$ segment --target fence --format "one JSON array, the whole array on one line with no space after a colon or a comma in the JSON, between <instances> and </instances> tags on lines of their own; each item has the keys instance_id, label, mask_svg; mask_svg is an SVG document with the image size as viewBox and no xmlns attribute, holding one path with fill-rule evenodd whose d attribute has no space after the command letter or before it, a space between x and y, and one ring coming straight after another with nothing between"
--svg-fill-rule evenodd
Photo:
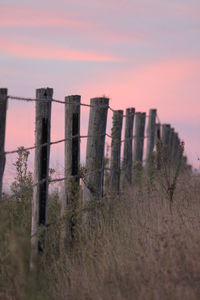
<instances>
[{"instance_id":1,"label":"fence","mask_svg":"<svg viewBox=\"0 0 200 300\"><path fill-rule=\"evenodd\" d=\"M180 142L177 132L168 124L161 124L155 109L151 109L147 117L145 113L135 112L135 108L127 108L125 115L123 110L113 110L109 104L109 99L104 97L91 99L90 104L81 103L81 96L77 95L65 97L65 101L57 100L53 98L53 89L49 88L36 89L36 98L29 98L10 96L7 89L0 89L0 201L2 198L2 184L5 165L5 157L10 154L18 152L18 148L12 151L5 151L6 122L7 102L12 100L21 101L35 102L36 108L36 114L35 118L36 122L35 145L25 149L28 150L35 150L34 173L32 215L32 227L31 240L33 248L33 255L36 255L38 250L38 238L37 233L40 225L48 226L47 217L48 187L51 182L65 181L65 197L62 203L62 215L72 203L73 199L73 194L71 189L72 183L78 188L80 184L80 178L82 178L84 183L83 192L83 203L86 204L94 197L99 198L103 197L104 177L105 168L104 163L105 137L111 138L111 149L110 168L108 169L110 173L110 190L115 194L120 194L120 182L122 181L124 185L129 185L133 183L134 175L134 168L138 163L143 164L144 140L146 137L147 141L145 167L150 169L152 151L157 150L158 141L162 141L165 146L170 146L170 156L174 164L176 164ZM49 180L49 173L50 145L57 144L65 142L65 160L64 164L65 174L63 178ZM51 121L51 111L52 103L57 103L65 106L65 136L62 140L50 141ZM81 135L80 130L81 126L80 122L81 106L88 107L90 111L88 131L88 135ZM86 162L86 172L83 177L80 173L80 143L81 139L87 139ZM113 113L113 124L111 134L106 133L108 109ZM122 139L122 132L123 120L125 120L125 130L124 139ZM122 162L121 161L121 144L124 143L124 150ZM147 136L145 136L145 123L148 116ZM160 169L160 163L158 155L157 158L157 168ZM135 126L135 135L132 134ZM122 180L119 178L123 172ZM185 157L185 164L187 160Z\"/></svg>"}]
</instances>

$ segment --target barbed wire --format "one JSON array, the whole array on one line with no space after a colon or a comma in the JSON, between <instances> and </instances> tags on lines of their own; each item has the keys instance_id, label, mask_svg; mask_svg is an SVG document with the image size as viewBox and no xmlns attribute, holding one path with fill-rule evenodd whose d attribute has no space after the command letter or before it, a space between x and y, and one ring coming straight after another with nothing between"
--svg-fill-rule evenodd
<instances>
[{"instance_id":1,"label":"barbed wire","mask_svg":"<svg viewBox=\"0 0 200 300\"><path fill-rule=\"evenodd\" d=\"M105 133L106 134L98 135L90 135L92 136L86 135L76 135L66 138L58 140L52 142L44 143L40 145L35 145L30 147L24 148L23 146L23 150L26 151L37 149L50 145L50 146L64 142L68 140L73 140L74 138L78 138L80 139L98 137L102 136L106 136L112 139L112 135ZM60 104L73 105L78 105L88 107L93 107L98 108L98 107L99 106L89 104L81 103L72 103L60 100L54 99L42 99L43 102L45 101L50 102L48 101L55 102ZM13 96L10 95L6 98L13 100L22 101L33 102L37 102L41 101L41 99ZM6 151L5 154L6 155L17 153L20 151L20 147L16 149L11 151ZM102 106L102 104L99 108L101 108L105 107L111 110L113 113L119 111L114 109L109 105ZM133 137L126 138L120 141L121 143L125 143L127 140L131 140L136 138L136 136L131 136ZM126 118L136 114L136 112L133 112L122 116ZM50 182L55 182L65 180L65 178L61 178L59 179L55 179ZM161 123L157 113L156 117L159 123L160 125ZM141 137L141 139L144 139L149 137L147 136L143 136L145 137ZM147 119L150 115L146 115Z\"/></svg>"},{"instance_id":2,"label":"barbed wire","mask_svg":"<svg viewBox=\"0 0 200 300\"><path fill-rule=\"evenodd\" d=\"M7 99L19 101L32 102L41 102L39 101L46 102L52 102L67 105L74 105L88 107L93 107L98 108L98 107L98 105L95 105L83 103L70 103L65 101L52 98L50 99L45 99L45 98L41 100L41 99L25 97L22 97L9 95L8 94ZM119 111L114 109L109 105L101 105L99 108L107 108L113 112L113 113ZM129 115L128 116L135 115L136 112L132 112L134 113L129 113ZM123 114L123 118L126 118L127 116L126 114ZM147 118L150 116L146 115Z\"/></svg>"},{"instance_id":3,"label":"barbed wire","mask_svg":"<svg viewBox=\"0 0 200 300\"><path fill-rule=\"evenodd\" d=\"M58 141L44 143L40 145L36 146L37 145L24 148L23 146L23 150L26 151L37 149L50 145L50 146L53 145L58 144L63 142L72 140L76 138L82 139L87 138L99 137L106 136L110 138L112 138L112 136L110 134L106 133L105 134L93 135L75 135L64 139L56 140ZM17 149L9 151L5 151L4 154L6 155L18 153L20 151L20 147L17 148Z\"/></svg>"},{"instance_id":4,"label":"barbed wire","mask_svg":"<svg viewBox=\"0 0 200 300\"><path fill-rule=\"evenodd\" d=\"M86 138L90 138L106 136L111 139L112 139L112 135L105 133L106 134L92 135L74 135L74 136L63 139L58 140L53 142L45 143L42 144L37 146L23 147L22 150L24 151L28 151L41 148L50 145L50 146L53 145L58 144L69 140L69 141L74 139L75 138L83 139ZM5 151L4 154L6 155L15 154L19 152L21 147L18 147L17 149L9 151ZM123 143L127 140L135 139L136 137L137 136L131 136L133 137L126 138L120 141L122 143ZM137 137L143 139L148 138L148 136L143 136L145 137Z\"/></svg>"},{"instance_id":5,"label":"barbed wire","mask_svg":"<svg viewBox=\"0 0 200 300\"><path fill-rule=\"evenodd\" d=\"M67 105L74 105L88 107L93 107L98 108L99 105L95 105L83 103L72 103L56 99L53 98L49 99L45 99L45 98L41 100L41 99L34 98L20 97L16 96L12 96L8 95L7 98L8 99L19 101L32 102L52 102ZM107 108L110 109L110 106L108 105L101 105L99 108Z\"/></svg>"}]
</instances>

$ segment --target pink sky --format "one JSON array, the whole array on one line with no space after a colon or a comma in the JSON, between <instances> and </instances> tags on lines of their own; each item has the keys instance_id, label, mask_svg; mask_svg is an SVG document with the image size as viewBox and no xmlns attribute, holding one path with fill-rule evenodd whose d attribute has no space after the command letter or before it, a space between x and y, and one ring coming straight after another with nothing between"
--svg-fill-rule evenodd
<instances>
[{"instance_id":1,"label":"pink sky","mask_svg":"<svg viewBox=\"0 0 200 300\"><path fill-rule=\"evenodd\" d=\"M54 98L63 99L65 95L74 94L81 94L83 102L89 103L89 99L96 96L107 95L111 99L110 105L116 109L125 109L132 106L138 111L147 111L151 108L157 108L159 117L163 123L169 122L179 133L181 137L186 143L186 152L190 163L199 168L196 156L200 156L200 142L198 138L200 129L200 93L199 89L200 67L200 44L199 40L200 28L200 6L199 1L191 0L189 5L186 1L181 2L177 0L171 1L154 0L128 1L98 1L62 0L58 5L53 0L35 1L9 0L4 4L0 4L1 15L0 22L0 59L1 69L0 86L9 88L9 94L20 96L34 97L36 88L48 86L54 88ZM28 146L34 144L34 105L25 103L9 102L6 138L6 149L13 149L21 145ZM64 108L54 104L52 119L52 139L61 139L64 134ZM63 146L57 146L52 151L52 164L58 163L63 166ZM85 108L82 114L82 132L87 133L89 111ZM85 141L82 145L82 161L85 154ZM10 169L12 164L12 158L8 158L7 163ZM108 131L111 127L111 115L109 115Z\"/></svg>"}]
</instances>

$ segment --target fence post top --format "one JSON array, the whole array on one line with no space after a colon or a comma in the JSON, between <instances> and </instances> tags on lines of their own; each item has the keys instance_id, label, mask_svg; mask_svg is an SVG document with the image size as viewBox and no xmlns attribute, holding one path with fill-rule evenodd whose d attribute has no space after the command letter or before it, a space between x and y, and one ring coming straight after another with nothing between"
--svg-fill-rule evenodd
<instances>
[{"instance_id":1,"label":"fence post top","mask_svg":"<svg viewBox=\"0 0 200 300\"><path fill-rule=\"evenodd\" d=\"M90 101L91 105L100 105L98 106L104 105L108 106L109 104L109 98L105 97L94 97L96 98L91 98Z\"/></svg>"},{"instance_id":2,"label":"fence post top","mask_svg":"<svg viewBox=\"0 0 200 300\"><path fill-rule=\"evenodd\" d=\"M123 115L123 110L116 110L112 113L117 114Z\"/></svg>"},{"instance_id":3,"label":"fence post top","mask_svg":"<svg viewBox=\"0 0 200 300\"><path fill-rule=\"evenodd\" d=\"M162 124L162 127L170 128L171 127L170 124Z\"/></svg>"},{"instance_id":4,"label":"fence post top","mask_svg":"<svg viewBox=\"0 0 200 300\"><path fill-rule=\"evenodd\" d=\"M135 108L131 107L132 108L127 108L126 111L127 115L129 113L135 113Z\"/></svg>"},{"instance_id":5,"label":"fence post top","mask_svg":"<svg viewBox=\"0 0 200 300\"><path fill-rule=\"evenodd\" d=\"M75 102L80 103L81 99L81 96L79 95L67 95L69 96L65 96L65 102L68 103L74 103Z\"/></svg>"},{"instance_id":6,"label":"fence post top","mask_svg":"<svg viewBox=\"0 0 200 300\"><path fill-rule=\"evenodd\" d=\"M53 88L46 87L48 88L42 88L36 89L36 97L40 97L43 98L41 97L47 98L49 97L50 99L53 95Z\"/></svg>"},{"instance_id":7,"label":"fence post top","mask_svg":"<svg viewBox=\"0 0 200 300\"><path fill-rule=\"evenodd\" d=\"M157 113L157 109L153 108L155 109L149 109L149 114L151 113L154 114L152 113Z\"/></svg>"},{"instance_id":8,"label":"fence post top","mask_svg":"<svg viewBox=\"0 0 200 300\"><path fill-rule=\"evenodd\" d=\"M0 88L0 94L5 95L7 95L8 91L8 89L6 88Z\"/></svg>"},{"instance_id":9,"label":"fence post top","mask_svg":"<svg viewBox=\"0 0 200 300\"><path fill-rule=\"evenodd\" d=\"M142 117L146 116L146 113L145 112L136 112L136 114L135 112L136 116L144 116Z\"/></svg>"}]
</instances>

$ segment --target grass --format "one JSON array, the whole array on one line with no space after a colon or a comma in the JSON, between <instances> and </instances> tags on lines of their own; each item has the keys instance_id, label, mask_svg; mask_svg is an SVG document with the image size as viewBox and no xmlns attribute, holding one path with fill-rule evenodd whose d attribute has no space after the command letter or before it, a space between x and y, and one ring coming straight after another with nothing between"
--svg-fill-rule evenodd
<instances>
[{"instance_id":1,"label":"grass","mask_svg":"<svg viewBox=\"0 0 200 300\"><path fill-rule=\"evenodd\" d=\"M171 300L187 300L200 299L200 177L186 172L178 180L173 200L173 206L171 211L169 197L163 190L157 177L150 181L143 176L142 181L136 186L127 190L121 196L114 199L108 195L103 199L99 208L99 215L98 222L87 230L81 223L81 209L77 213L76 239L64 249L60 245L60 235L62 228L62 223L58 222L60 213L59 195L55 193L51 195L49 202L49 221L52 225L48 229L47 249L45 257L41 255L36 275L29 272L30 245L31 205L31 193L15 201L5 201L0 204L0 299L4 300L11 299L32 299L36 300L53 299L102 300L134 299Z\"/></svg>"}]
</instances>

